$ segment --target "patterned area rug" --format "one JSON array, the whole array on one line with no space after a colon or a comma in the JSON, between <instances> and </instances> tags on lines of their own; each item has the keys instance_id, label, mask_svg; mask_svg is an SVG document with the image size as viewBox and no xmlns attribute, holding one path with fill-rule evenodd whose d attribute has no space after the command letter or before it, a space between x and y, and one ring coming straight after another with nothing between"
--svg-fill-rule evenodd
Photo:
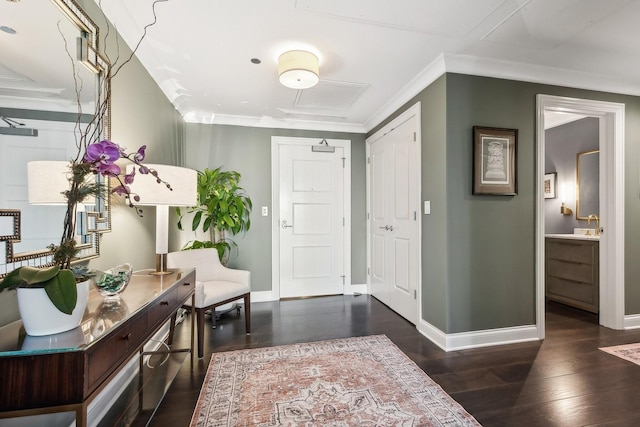
<instances>
[{"instance_id":1,"label":"patterned area rug","mask_svg":"<svg viewBox=\"0 0 640 427\"><path fill-rule=\"evenodd\" d=\"M640 365L640 343L629 344L616 346L598 348L601 350L626 360L634 363Z\"/></svg>"},{"instance_id":2,"label":"patterned area rug","mask_svg":"<svg viewBox=\"0 0 640 427\"><path fill-rule=\"evenodd\" d=\"M236 426L469 426L480 426L477 421L446 393L384 335L371 336L219 353L214 353L191 421L191 427Z\"/></svg>"}]
</instances>

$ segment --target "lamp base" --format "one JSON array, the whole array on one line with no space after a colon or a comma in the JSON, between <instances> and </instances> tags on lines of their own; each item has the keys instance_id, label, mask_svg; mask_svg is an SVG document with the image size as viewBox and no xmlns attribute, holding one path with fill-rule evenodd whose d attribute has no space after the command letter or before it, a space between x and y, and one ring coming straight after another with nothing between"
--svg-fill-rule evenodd
<instances>
[{"instance_id":1,"label":"lamp base","mask_svg":"<svg viewBox=\"0 0 640 427\"><path fill-rule=\"evenodd\" d=\"M168 254L165 253L161 254L156 254L156 270L149 273L151 275L167 275L171 274L175 272L174 270L168 270L167 267L167 255Z\"/></svg>"}]
</instances>

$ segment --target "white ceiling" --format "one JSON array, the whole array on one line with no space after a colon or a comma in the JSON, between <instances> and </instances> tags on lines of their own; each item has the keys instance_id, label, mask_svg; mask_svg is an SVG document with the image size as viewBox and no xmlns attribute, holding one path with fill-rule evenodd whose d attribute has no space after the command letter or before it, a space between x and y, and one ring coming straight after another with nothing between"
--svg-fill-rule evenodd
<instances>
[{"instance_id":1,"label":"white ceiling","mask_svg":"<svg viewBox=\"0 0 640 427\"><path fill-rule=\"evenodd\" d=\"M367 132L445 71L482 75L640 95L640 0L264 0L170 0L156 5L158 23L150 28L137 56L186 121L274 127L341 130ZM320 85L301 91L285 88L278 83L277 56L284 51L303 48L320 56ZM152 21L151 0L102 0L102 8L129 44L133 45L140 36L142 27ZM263 62L257 65L251 63L253 57Z\"/></svg>"}]
</instances>

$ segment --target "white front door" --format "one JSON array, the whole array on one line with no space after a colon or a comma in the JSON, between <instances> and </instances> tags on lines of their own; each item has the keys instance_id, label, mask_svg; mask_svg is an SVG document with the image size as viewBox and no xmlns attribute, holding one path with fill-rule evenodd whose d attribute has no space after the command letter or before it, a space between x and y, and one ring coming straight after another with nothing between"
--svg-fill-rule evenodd
<instances>
[{"instance_id":1,"label":"white front door","mask_svg":"<svg viewBox=\"0 0 640 427\"><path fill-rule=\"evenodd\" d=\"M309 144L280 144L278 148L279 182L278 230L279 234L279 297L284 298L340 294L344 293L345 275L345 226L346 222L344 196L345 167L346 158L343 147L333 145L335 152L314 152Z\"/></svg>"},{"instance_id":2,"label":"white front door","mask_svg":"<svg viewBox=\"0 0 640 427\"><path fill-rule=\"evenodd\" d=\"M369 157L370 267L370 286L371 294L415 325L417 318L417 297L419 270L418 225L419 184L418 163L419 155L416 131L419 127L418 115L412 115L383 136L373 139L369 146Z\"/></svg>"}]
</instances>

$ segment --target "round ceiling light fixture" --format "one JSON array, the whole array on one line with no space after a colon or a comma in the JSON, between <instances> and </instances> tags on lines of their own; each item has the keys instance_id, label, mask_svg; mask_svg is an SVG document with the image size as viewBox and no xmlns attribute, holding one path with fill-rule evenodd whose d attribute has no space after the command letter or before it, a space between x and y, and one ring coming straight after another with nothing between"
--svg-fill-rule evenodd
<instances>
[{"instance_id":1,"label":"round ceiling light fixture","mask_svg":"<svg viewBox=\"0 0 640 427\"><path fill-rule=\"evenodd\" d=\"M287 87L294 89L306 89L315 86L319 80L319 61L317 56L307 51L297 50L292 50L281 54L278 59L278 70L280 83Z\"/></svg>"}]
</instances>

